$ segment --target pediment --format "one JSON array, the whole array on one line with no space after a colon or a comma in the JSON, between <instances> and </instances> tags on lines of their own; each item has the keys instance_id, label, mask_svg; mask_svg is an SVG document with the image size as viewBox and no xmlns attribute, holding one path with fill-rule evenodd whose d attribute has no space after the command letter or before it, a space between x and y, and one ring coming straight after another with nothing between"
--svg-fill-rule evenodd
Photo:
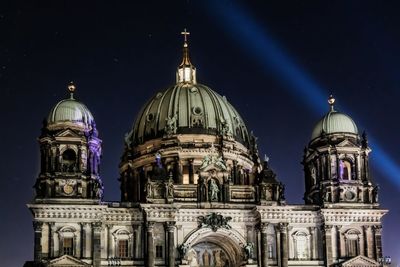
<instances>
[{"instance_id":1,"label":"pediment","mask_svg":"<svg viewBox=\"0 0 400 267\"><path fill-rule=\"evenodd\" d=\"M55 136L60 137L75 137L80 138L81 136L79 135L74 131L70 129L65 129L67 130L64 130L60 132Z\"/></svg>"},{"instance_id":2,"label":"pediment","mask_svg":"<svg viewBox=\"0 0 400 267\"><path fill-rule=\"evenodd\" d=\"M227 171L227 168L225 160L221 157L223 156L215 155L208 155L204 157L202 163L200 167L200 171L204 172L213 171L211 170L223 171Z\"/></svg>"},{"instance_id":3,"label":"pediment","mask_svg":"<svg viewBox=\"0 0 400 267\"><path fill-rule=\"evenodd\" d=\"M359 146L358 145L354 143L349 140L344 140L335 146L340 147L350 147L359 148Z\"/></svg>"},{"instance_id":4,"label":"pediment","mask_svg":"<svg viewBox=\"0 0 400 267\"><path fill-rule=\"evenodd\" d=\"M47 266L51 267L55 266L66 267L78 267L89 266L88 264L84 262L69 255L64 255L60 257L52 260L49 262Z\"/></svg>"},{"instance_id":5,"label":"pediment","mask_svg":"<svg viewBox=\"0 0 400 267\"><path fill-rule=\"evenodd\" d=\"M345 262L343 262L341 266L346 267L367 267L380 266L378 262L374 261L374 260L364 256L360 255L348 260Z\"/></svg>"},{"instance_id":6,"label":"pediment","mask_svg":"<svg viewBox=\"0 0 400 267\"><path fill-rule=\"evenodd\" d=\"M202 172L207 172L215 170L218 171L226 171L226 166L222 165L223 164L219 165L218 165L214 163L213 163L209 165L208 165L201 169Z\"/></svg>"}]
</instances>

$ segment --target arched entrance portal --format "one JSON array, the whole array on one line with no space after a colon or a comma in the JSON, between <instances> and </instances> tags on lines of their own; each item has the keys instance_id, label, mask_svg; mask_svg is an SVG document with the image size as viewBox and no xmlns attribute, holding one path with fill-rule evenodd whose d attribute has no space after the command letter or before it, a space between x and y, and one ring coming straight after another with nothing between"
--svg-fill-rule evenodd
<instances>
[{"instance_id":1,"label":"arched entrance portal","mask_svg":"<svg viewBox=\"0 0 400 267\"><path fill-rule=\"evenodd\" d=\"M235 267L242 266L244 263L243 247L245 243L245 239L237 232L233 230L221 229L214 231L208 228L201 228L188 236L183 244L187 248L184 257L189 267Z\"/></svg>"}]
</instances>

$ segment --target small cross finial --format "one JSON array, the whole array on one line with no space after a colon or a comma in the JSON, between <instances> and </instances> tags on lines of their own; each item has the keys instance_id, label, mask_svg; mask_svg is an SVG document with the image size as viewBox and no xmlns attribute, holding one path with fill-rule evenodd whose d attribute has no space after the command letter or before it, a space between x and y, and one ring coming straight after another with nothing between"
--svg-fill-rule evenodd
<instances>
[{"instance_id":1,"label":"small cross finial","mask_svg":"<svg viewBox=\"0 0 400 267\"><path fill-rule=\"evenodd\" d=\"M332 94L331 93L328 99L328 104L330 105L331 109L332 112L334 109L335 98L334 98Z\"/></svg>"},{"instance_id":2,"label":"small cross finial","mask_svg":"<svg viewBox=\"0 0 400 267\"><path fill-rule=\"evenodd\" d=\"M190 31L189 33L185 27L184 31L181 32L181 33L184 37L184 41L186 45L187 41L188 35L190 35Z\"/></svg>"},{"instance_id":3,"label":"small cross finial","mask_svg":"<svg viewBox=\"0 0 400 267\"><path fill-rule=\"evenodd\" d=\"M67 87L69 91L69 92L74 93L75 89L76 91L76 85L75 87L74 82L71 81L68 85Z\"/></svg>"},{"instance_id":4,"label":"small cross finial","mask_svg":"<svg viewBox=\"0 0 400 267\"><path fill-rule=\"evenodd\" d=\"M68 85L67 87L69 92L70 92L70 98L73 99L73 95L76 89L76 88L75 84L71 81Z\"/></svg>"}]
</instances>

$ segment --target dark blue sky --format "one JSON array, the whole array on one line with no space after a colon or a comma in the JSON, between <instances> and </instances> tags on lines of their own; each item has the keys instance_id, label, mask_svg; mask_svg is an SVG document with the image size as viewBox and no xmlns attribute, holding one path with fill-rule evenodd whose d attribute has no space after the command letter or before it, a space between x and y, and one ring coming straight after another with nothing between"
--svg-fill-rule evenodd
<instances>
[{"instance_id":1,"label":"dark blue sky","mask_svg":"<svg viewBox=\"0 0 400 267\"><path fill-rule=\"evenodd\" d=\"M192 61L197 68L199 82L206 84L227 98L241 114L248 126L258 137L261 153L267 153L279 179L286 184L288 203L301 203L304 189L301 161L304 146L308 143L314 123L325 113L316 98L307 96L308 89L297 75L288 75L281 71L283 64L294 64L308 80L322 88L319 93L327 96L332 90L337 98L337 108L353 117L361 130L366 130L396 165L400 163L399 115L400 83L400 30L399 3L387 1L281 1L274 3L263 1L221 1L219 5L206 1L131 1L103 4L99 2L43 1L1 1L0 6L0 81L2 125L1 137L2 145L0 172L0 204L2 237L0 243L0 258L4 266L17 267L33 257L33 232L30 213L25 205L34 197L32 187L38 173L39 151L37 143L42 121L56 102L67 96L66 85L72 79L77 85L77 97L87 105L94 115L103 142L102 177L105 183L105 200L119 200L118 165L123 146L123 136L130 128L141 106L155 93L174 83L176 66L180 63L182 39L179 33L186 26L191 33L190 44ZM384 220L384 254L400 261L399 229L400 215L400 174L394 169L390 175L381 170L388 167L373 151L371 157L372 173L375 181L381 185L380 200L382 207L391 210ZM229 10L233 7L252 21L247 26L231 24L222 11ZM284 59L265 56L271 44L285 55ZM257 38L268 43L257 49ZM256 35L247 36L240 33L247 30Z\"/></svg>"}]
</instances>

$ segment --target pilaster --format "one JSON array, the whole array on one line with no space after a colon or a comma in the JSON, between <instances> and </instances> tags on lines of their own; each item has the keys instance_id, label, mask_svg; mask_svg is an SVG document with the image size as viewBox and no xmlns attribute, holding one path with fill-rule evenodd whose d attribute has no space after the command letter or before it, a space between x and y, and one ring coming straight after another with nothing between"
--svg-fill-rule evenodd
<instances>
[{"instance_id":1,"label":"pilaster","mask_svg":"<svg viewBox=\"0 0 400 267\"><path fill-rule=\"evenodd\" d=\"M154 230L154 222L147 222L146 225L146 230L147 236L146 240L147 246L146 265L148 267L154 267L154 260L155 256L154 249L154 238L153 234Z\"/></svg>"},{"instance_id":2,"label":"pilaster","mask_svg":"<svg viewBox=\"0 0 400 267\"><path fill-rule=\"evenodd\" d=\"M268 242L267 237L268 223L261 223L260 229L261 235L261 266L263 267L267 267L268 265Z\"/></svg>"},{"instance_id":3,"label":"pilaster","mask_svg":"<svg viewBox=\"0 0 400 267\"><path fill-rule=\"evenodd\" d=\"M168 241L167 253L168 257L168 267L174 267L175 265L175 222L166 222L165 225L166 236Z\"/></svg>"}]
</instances>

